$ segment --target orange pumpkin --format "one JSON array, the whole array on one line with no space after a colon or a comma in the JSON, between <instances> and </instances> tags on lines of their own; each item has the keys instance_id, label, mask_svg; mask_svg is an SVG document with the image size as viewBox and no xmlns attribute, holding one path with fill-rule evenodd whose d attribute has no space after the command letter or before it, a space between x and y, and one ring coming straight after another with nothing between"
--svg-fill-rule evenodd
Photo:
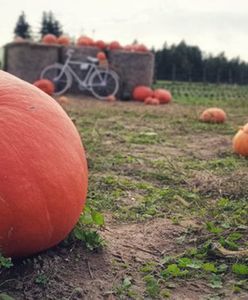
<instances>
[{"instance_id":1,"label":"orange pumpkin","mask_svg":"<svg viewBox=\"0 0 248 300\"><path fill-rule=\"evenodd\" d=\"M98 60L101 61L106 60L106 54L105 53L101 51L102 52L98 52L97 55Z\"/></svg>"},{"instance_id":2,"label":"orange pumpkin","mask_svg":"<svg viewBox=\"0 0 248 300\"><path fill-rule=\"evenodd\" d=\"M245 126L241 127L237 133L234 137L233 140L233 148L234 152L243 156L248 156L248 122Z\"/></svg>"},{"instance_id":3,"label":"orange pumpkin","mask_svg":"<svg viewBox=\"0 0 248 300\"><path fill-rule=\"evenodd\" d=\"M115 102L116 101L116 97L112 95L108 96L106 100L109 102Z\"/></svg>"},{"instance_id":4,"label":"orange pumpkin","mask_svg":"<svg viewBox=\"0 0 248 300\"><path fill-rule=\"evenodd\" d=\"M151 88L147 86L137 86L133 91L133 99L137 101L145 101L146 98L151 97L153 96L153 92Z\"/></svg>"},{"instance_id":5,"label":"orange pumpkin","mask_svg":"<svg viewBox=\"0 0 248 300\"><path fill-rule=\"evenodd\" d=\"M53 82L49 81L51 80L44 79L40 79L42 80L38 80L33 83L33 85L40 89L44 92L49 95L52 95L53 94L55 90L55 86L54 86Z\"/></svg>"},{"instance_id":6,"label":"orange pumpkin","mask_svg":"<svg viewBox=\"0 0 248 300\"><path fill-rule=\"evenodd\" d=\"M166 104L172 101L172 97L170 92L168 90L164 89L157 89L155 90L154 91L154 97L158 99L159 99L161 105L162 104Z\"/></svg>"},{"instance_id":7,"label":"orange pumpkin","mask_svg":"<svg viewBox=\"0 0 248 300\"><path fill-rule=\"evenodd\" d=\"M200 120L204 122L213 123L223 123L225 122L227 118L226 114L222 109L213 107L215 108L209 108L202 112L201 117L200 115Z\"/></svg>"},{"instance_id":8,"label":"orange pumpkin","mask_svg":"<svg viewBox=\"0 0 248 300\"><path fill-rule=\"evenodd\" d=\"M147 47L143 44L137 44L133 45L133 47L134 51L139 52L148 52L149 51Z\"/></svg>"},{"instance_id":9,"label":"orange pumpkin","mask_svg":"<svg viewBox=\"0 0 248 300\"><path fill-rule=\"evenodd\" d=\"M0 130L1 134L0 145L1 150L0 156L0 248L3 255L13 257L27 256L49 248L57 244L66 237L75 225L85 204L88 174L85 154L80 137L74 125L68 116L56 101L30 84L19 79L5 72L0 71Z\"/></svg>"},{"instance_id":10,"label":"orange pumpkin","mask_svg":"<svg viewBox=\"0 0 248 300\"><path fill-rule=\"evenodd\" d=\"M100 40L99 40L95 42L95 46L102 50L106 48L106 43L104 41Z\"/></svg>"},{"instance_id":11,"label":"orange pumpkin","mask_svg":"<svg viewBox=\"0 0 248 300\"><path fill-rule=\"evenodd\" d=\"M82 36L78 38L77 43L78 46L94 46L94 40L91 38L86 36Z\"/></svg>"},{"instance_id":12,"label":"orange pumpkin","mask_svg":"<svg viewBox=\"0 0 248 300\"><path fill-rule=\"evenodd\" d=\"M124 46L123 50L131 52L135 51L135 50L133 45L127 45L125 46Z\"/></svg>"},{"instance_id":13,"label":"orange pumpkin","mask_svg":"<svg viewBox=\"0 0 248 300\"><path fill-rule=\"evenodd\" d=\"M57 37L55 35L51 34L46 34L42 39L42 43L47 44L57 44Z\"/></svg>"},{"instance_id":14,"label":"orange pumpkin","mask_svg":"<svg viewBox=\"0 0 248 300\"><path fill-rule=\"evenodd\" d=\"M146 105L159 105L160 103L159 99L151 97L147 97L144 102Z\"/></svg>"},{"instance_id":15,"label":"orange pumpkin","mask_svg":"<svg viewBox=\"0 0 248 300\"><path fill-rule=\"evenodd\" d=\"M58 98L57 101L60 105L67 104L69 103L69 101L67 97L66 96L62 96Z\"/></svg>"},{"instance_id":16,"label":"orange pumpkin","mask_svg":"<svg viewBox=\"0 0 248 300\"><path fill-rule=\"evenodd\" d=\"M67 36L62 36L64 35L60 36L57 40L57 43L61 45L65 45L66 46L70 45L70 38Z\"/></svg>"},{"instance_id":17,"label":"orange pumpkin","mask_svg":"<svg viewBox=\"0 0 248 300\"><path fill-rule=\"evenodd\" d=\"M122 49L122 47L118 41L114 41L110 43L108 47L109 47L110 50L118 50Z\"/></svg>"}]
</instances>

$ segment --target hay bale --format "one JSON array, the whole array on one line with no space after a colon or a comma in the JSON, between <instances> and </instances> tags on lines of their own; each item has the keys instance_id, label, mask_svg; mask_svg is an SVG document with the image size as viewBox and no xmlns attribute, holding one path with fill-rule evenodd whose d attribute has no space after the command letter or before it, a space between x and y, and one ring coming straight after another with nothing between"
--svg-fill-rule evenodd
<instances>
[{"instance_id":1,"label":"hay bale","mask_svg":"<svg viewBox=\"0 0 248 300\"><path fill-rule=\"evenodd\" d=\"M72 60L75 61L83 62L87 62L87 57L92 57L96 58L97 54L100 50L96 47L92 47L86 46L87 47L79 46L70 46L68 47L63 47L62 46L60 63L64 64L67 58L67 51L70 49L74 50L73 54L72 55ZM90 93L86 90L80 90L78 86L78 83L73 78L73 83L71 88L70 88L69 92L77 94L80 93L88 95ZM85 73L86 75L87 70L82 70L79 65L75 65L71 64L70 66L77 75L82 79L84 79Z\"/></svg>"},{"instance_id":2,"label":"hay bale","mask_svg":"<svg viewBox=\"0 0 248 300\"><path fill-rule=\"evenodd\" d=\"M117 51L110 51L108 57L111 68L115 70L119 75L121 79L121 88L120 97L126 100L131 97L133 89L138 85L142 85L151 86L153 81L154 69L154 55L149 52L145 53L137 52L126 52L121 50Z\"/></svg>"},{"instance_id":3,"label":"hay bale","mask_svg":"<svg viewBox=\"0 0 248 300\"><path fill-rule=\"evenodd\" d=\"M40 78L41 71L47 66L54 63L58 61L59 53L60 46L54 45L46 45L28 42L24 42L22 43L10 43L5 46L5 70L10 73L22 79L31 83Z\"/></svg>"}]
</instances>

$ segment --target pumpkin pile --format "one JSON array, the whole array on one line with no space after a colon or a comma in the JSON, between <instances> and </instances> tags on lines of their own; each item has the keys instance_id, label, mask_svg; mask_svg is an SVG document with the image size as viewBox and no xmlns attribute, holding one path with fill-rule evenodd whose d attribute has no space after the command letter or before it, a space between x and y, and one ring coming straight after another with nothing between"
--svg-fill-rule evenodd
<instances>
[{"instance_id":1,"label":"pumpkin pile","mask_svg":"<svg viewBox=\"0 0 248 300\"><path fill-rule=\"evenodd\" d=\"M133 99L136 101L144 102L145 104L150 105L167 104L171 102L172 100L172 96L170 92L168 90L164 89L158 89L152 90L150 87L146 86L138 86L134 88L132 95Z\"/></svg>"},{"instance_id":2,"label":"pumpkin pile","mask_svg":"<svg viewBox=\"0 0 248 300\"><path fill-rule=\"evenodd\" d=\"M123 46L119 41L112 41L108 43L102 40L95 40L89 36L83 35L77 39L75 44L79 47L95 47L99 49L100 50L112 50L110 51L120 50L128 52L135 52L146 53L150 51L147 46L141 43L142 44L139 43L131 44ZM63 35L59 37L54 36L56 35L50 34L45 34L42 39L42 43L49 45L55 45L55 44L59 45L68 46L72 43L70 38L67 36Z\"/></svg>"},{"instance_id":3,"label":"pumpkin pile","mask_svg":"<svg viewBox=\"0 0 248 300\"><path fill-rule=\"evenodd\" d=\"M84 149L79 135L73 123L57 102L34 86L0 70L0 129L1 133L0 146L1 150L0 155L0 252L7 257L16 257L27 256L49 248L57 244L65 238L75 225L85 204L87 189L87 166Z\"/></svg>"}]
</instances>

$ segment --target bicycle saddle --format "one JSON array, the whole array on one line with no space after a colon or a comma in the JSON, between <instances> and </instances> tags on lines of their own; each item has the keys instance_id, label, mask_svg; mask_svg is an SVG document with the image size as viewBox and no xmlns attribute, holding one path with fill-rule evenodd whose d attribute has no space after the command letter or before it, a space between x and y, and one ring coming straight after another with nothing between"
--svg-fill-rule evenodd
<instances>
[{"instance_id":1,"label":"bicycle saddle","mask_svg":"<svg viewBox=\"0 0 248 300\"><path fill-rule=\"evenodd\" d=\"M98 63L98 59L93 57L88 56L87 58L87 62L88 61L95 64Z\"/></svg>"}]
</instances>

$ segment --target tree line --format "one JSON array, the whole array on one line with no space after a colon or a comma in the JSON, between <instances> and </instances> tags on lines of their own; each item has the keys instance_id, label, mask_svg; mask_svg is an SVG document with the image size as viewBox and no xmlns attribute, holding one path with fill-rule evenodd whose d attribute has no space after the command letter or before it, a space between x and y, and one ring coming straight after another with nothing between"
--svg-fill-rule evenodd
<instances>
[{"instance_id":1,"label":"tree line","mask_svg":"<svg viewBox=\"0 0 248 300\"><path fill-rule=\"evenodd\" d=\"M178 81L219 83L242 84L248 84L248 63L242 61L239 57L231 59L228 59L223 52L215 56L211 54L207 55L198 47L187 45L183 40L177 45L174 44L170 46L164 44L163 48L154 52L155 56L155 75L157 80L167 80Z\"/></svg>"},{"instance_id":2,"label":"tree line","mask_svg":"<svg viewBox=\"0 0 248 300\"><path fill-rule=\"evenodd\" d=\"M248 64L238 58L228 59L223 52L217 55L208 54L207 56L198 46L187 45L183 40L178 44L169 46L165 43L161 49L157 50L152 50L155 55L155 79L161 80L199 82L241 84L248 84ZM46 34L50 33L59 36L63 33L62 27L59 21L57 20L52 12L43 12L39 32L41 38ZM32 32L31 27L26 20L26 17L23 11L18 20L14 30L14 34L25 39L32 39Z\"/></svg>"}]
</instances>

